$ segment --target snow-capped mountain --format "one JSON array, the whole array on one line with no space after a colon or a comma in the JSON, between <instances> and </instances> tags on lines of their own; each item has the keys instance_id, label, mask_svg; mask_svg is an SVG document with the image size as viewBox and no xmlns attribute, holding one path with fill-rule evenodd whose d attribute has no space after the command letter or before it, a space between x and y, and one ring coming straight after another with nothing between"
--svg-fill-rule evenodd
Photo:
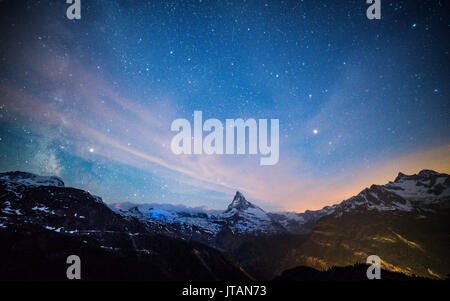
<instances>
[{"instance_id":1,"label":"snow-capped mountain","mask_svg":"<svg viewBox=\"0 0 450 301\"><path fill-rule=\"evenodd\" d=\"M201 234L217 235L221 231L225 229L230 230L234 233L255 233L259 232L268 233L285 230L281 225L262 209L246 200L242 194L238 190L233 200L225 211L211 210L207 210L203 208L191 208L179 205L153 204L134 205L126 204L124 210L122 204L112 204L111 208L117 212L125 216L131 216L146 220L172 225L182 232L191 235L196 233Z\"/></svg>"},{"instance_id":2,"label":"snow-capped mountain","mask_svg":"<svg viewBox=\"0 0 450 301\"><path fill-rule=\"evenodd\" d=\"M376 210L382 212L386 211L411 212L418 214L424 211L428 205L435 203L437 204L442 203L444 204L450 200L450 177L446 174L442 174L429 170L421 170L418 174L412 175L406 175L400 172L394 182L390 182L385 185L373 185L369 188L365 189L357 195L343 202L334 208L334 213L338 215L342 215L347 212L351 212L357 210Z\"/></svg>"},{"instance_id":3,"label":"snow-capped mountain","mask_svg":"<svg viewBox=\"0 0 450 301\"><path fill-rule=\"evenodd\" d=\"M248 276L236 262L217 250L200 243L185 240L181 233L167 225L117 214L104 204L100 197L95 196L86 191L65 186L61 179L54 177L44 177L22 172L0 173L0 253L4 261L0 266L0 280L25 279L37 280L50 279L65 280L65 262L69 254L78 254L84 262L88 262L83 271L83 279L138 280L189 280L234 279L249 280Z\"/></svg>"},{"instance_id":4,"label":"snow-capped mountain","mask_svg":"<svg viewBox=\"0 0 450 301\"><path fill-rule=\"evenodd\" d=\"M105 230L112 231L118 231L122 225L117 221L125 219L110 210L100 197L91 194L87 191L66 187L61 179L57 177L38 176L30 173L19 172L0 173L0 227L5 229L24 224L33 224L38 227L61 233L84 235ZM131 231L145 231L149 230L170 233L167 227L156 225L130 222L127 226ZM138 225L137 229L132 225Z\"/></svg>"},{"instance_id":5,"label":"snow-capped mountain","mask_svg":"<svg viewBox=\"0 0 450 301\"><path fill-rule=\"evenodd\" d=\"M10 172L4 173L0 175L0 180L12 191L20 185L32 187L47 186L64 187L64 183L59 177L53 176L41 176L29 173L23 172L19 172Z\"/></svg>"},{"instance_id":6,"label":"snow-capped mountain","mask_svg":"<svg viewBox=\"0 0 450 301\"><path fill-rule=\"evenodd\" d=\"M365 262L368 255L375 254L381 258L383 268L393 271L399 271L405 274L432 278L445 279L450 271L450 261L447 257L449 250L450 188L450 178L448 174L443 174L428 170L424 170L414 175L399 174L395 180L385 185L374 185L365 189L355 196L333 206L332 211L328 214L317 220L307 240L291 253L288 259L292 266L299 265L306 265L319 269L327 269L333 266L344 266L357 262Z\"/></svg>"},{"instance_id":7,"label":"snow-capped mountain","mask_svg":"<svg viewBox=\"0 0 450 301\"><path fill-rule=\"evenodd\" d=\"M285 230L282 226L274 220L261 208L247 201L243 195L238 190L232 202L224 212L220 214L219 218L224 222L224 224L234 232L248 233L263 232L267 233Z\"/></svg>"},{"instance_id":8,"label":"snow-capped mountain","mask_svg":"<svg viewBox=\"0 0 450 301\"><path fill-rule=\"evenodd\" d=\"M429 277L443 278L450 270L450 263L447 258L448 250L448 221L450 217L450 175L424 170L414 175L399 174L395 180L384 185L373 185L341 203L314 211L269 213L247 200L239 191L224 211L165 204L143 204L121 203L105 205L100 197L92 195L87 191L66 187L61 179L54 177L44 177L22 172L0 173L0 253L11 259L19 253L26 259L29 254L26 246L38 246L37 255L31 260L44 264L53 260L46 250L52 249L60 257L57 262L53 262L56 268L65 254L73 249L90 248L84 256L93 256L101 261L104 257L108 264L117 260L117 256L124 258L140 258L159 278L209 279L212 274L217 278L225 279L221 271L225 270L233 277L245 277L234 264L226 259L217 249L232 255L250 274L260 279L269 279L285 269L300 265L306 265L321 269L336 265L346 265L364 261L368 254L378 254L388 269ZM141 274L140 262L135 262L131 259L134 270ZM21 265L10 261L9 268L15 269ZM193 263L188 272L184 267L185 262ZM165 270L168 265L175 272L167 274ZM201 270L199 275L188 274L192 271Z\"/></svg>"},{"instance_id":9,"label":"snow-capped mountain","mask_svg":"<svg viewBox=\"0 0 450 301\"><path fill-rule=\"evenodd\" d=\"M291 233L298 234L305 234L310 233L316 221L322 217L333 213L338 205L334 205L332 206L327 206L319 210L313 210L315 211L307 210L303 213L291 212L283 212L269 213L269 216L283 226L286 231Z\"/></svg>"},{"instance_id":10,"label":"snow-capped mountain","mask_svg":"<svg viewBox=\"0 0 450 301\"><path fill-rule=\"evenodd\" d=\"M232 201L224 211L206 210L200 207L196 208L163 204L111 204L112 208L121 214L172 225L186 234L194 232L198 233L206 233L213 236L225 229L229 229L234 233L246 234L287 232L297 234L306 234L311 232L316 222L321 218L328 215L333 215L341 216L346 213L364 210L391 211L415 211L420 214L424 205L436 202L441 202L448 199L450 195L450 180L448 174L442 174L429 170L423 170L416 175L405 175L401 172L394 181L384 185L374 185L363 190L357 195L332 206L327 206L319 210L312 211L307 209L304 213L288 212L267 212L247 200L238 190Z\"/></svg>"},{"instance_id":11,"label":"snow-capped mountain","mask_svg":"<svg viewBox=\"0 0 450 301\"><path fill-rule=\"evenodd\" d=\"M408 176L400 172L394 182L390 182L386 185L386 189L393 192L407 200L413 201L423 201L428 203L437 202L445 198L450 196L450 179L449 175L440 173L430 170L422 170L416 175L412 175Z\"/></svg>"},{"instance_id":12,"label":"snow-capped mountain","mask_svg":"<svg viewBox=\"0 0 450 301\"><path fill-rule=\"evenodd\" d=\"M426 206L433 203L444 203L449 201L450 197L450 178L448 174L443 174L428 170L422 170L418 174L410 175L406 175L400 172L395 180L384 185L373 185L369 188L363 190L359 194L332 206L328 206L316 211L306 211L302 213L286 212L269 214L274 218L278 220L286 229L292 232L301 233L309 232L316 221L323 216L332 215L341 216L346 213L359 212L366 210L375 210L381 212L385 211L398 212L414 212L417 214L427 211Z\"/></svg>"}]
</instances>

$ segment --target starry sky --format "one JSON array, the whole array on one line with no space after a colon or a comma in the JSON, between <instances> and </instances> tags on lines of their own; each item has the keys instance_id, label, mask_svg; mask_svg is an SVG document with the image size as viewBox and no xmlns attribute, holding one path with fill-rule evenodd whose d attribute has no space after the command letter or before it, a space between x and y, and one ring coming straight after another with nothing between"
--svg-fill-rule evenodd
<instances>
[{"instance_id":1,"label":"starry sky","mask_svg":"<svg viewBox=\"0 0 450 301\"><path fill-rule=\"evenodd\" d=\"M58 175L70 186L84 189L103 197L105 202L168 203L224 209L238 189L249 199L268 211L318 209L357 194L364 187L393 180L399 171L412 174L424 168L450 172L449 36L450 30L449 10L446 1L381 1L381 20L367 20L365 0L225 1L147 1L81 0L81 20L67 20L65 0L42 1L2 0L0 7L0 171L20 170L46 175ZM173 155L169 144L175 133L170 131L171 122L179 117L192 120L194 110L201 110L204 118L280 119L280 158L277 165L259 166L259 155Z\"/></svg>"}]
</instances>

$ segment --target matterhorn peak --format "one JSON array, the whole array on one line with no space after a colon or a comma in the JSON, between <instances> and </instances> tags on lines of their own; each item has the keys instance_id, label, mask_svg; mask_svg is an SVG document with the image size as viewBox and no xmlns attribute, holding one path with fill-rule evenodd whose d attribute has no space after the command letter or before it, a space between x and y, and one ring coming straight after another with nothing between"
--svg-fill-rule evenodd
<instances>
[{"instance_id":1,"label":"matterhorn peak","mask_svg":"<svg viewBox=\"0 0 450 301\"><path fill-rule=\"evenodd\" d=\"M235 200L237 198L241 198L245 199L245 197L243 195L240 191L236 191L235 198L234 196Z\"/></svg>"},{"instance_id":2,"label":"matterhorn peak","mask_svg":"<svg viewBox=\"0 0 450 301\"><path fill-rule=\"evenodd\" d=\"M255 206L246 200L242 193L238 191L237 191L232 202L231 203L228 207L226 211L227 212L233 209L241 210L245 210L249 208L254 208Z\"/></svg>"}]
</instances>

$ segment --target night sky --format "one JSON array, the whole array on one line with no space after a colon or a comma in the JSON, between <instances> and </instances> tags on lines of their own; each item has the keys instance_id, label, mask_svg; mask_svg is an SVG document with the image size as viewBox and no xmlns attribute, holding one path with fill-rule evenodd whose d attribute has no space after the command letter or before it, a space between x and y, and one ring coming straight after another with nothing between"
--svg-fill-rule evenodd
<instances>
[{"instance_id":1,"label":"night sky","mask_svg":"<svg viewBox=\"0 0 450 301\"><path fill-rule=\"evenodd\" d=\"M226 207L236 190L242 191L247 198L266 210L294 210L317 209L356 194L364 187L393 180L399 171L412 174L426 168L448 173L450 169L449 37L450 25L448 1L381 1L381 20L367 20L365 0L241 1L145 1L81 0L81 20L67 20L65 0L45 1L2 0L0 7L0 171L20 170L46 175L58 175L70 186L84 189L103 197L104 202L169 203L220 209ZM260 155L173 155L169 144L175 133L170 131L171 122L178 117L192 120L194 110L202 110L204 119L249 118L278 118L280 122L280 161L275 166L259 166Z\"/></svg>"}]
</instances>

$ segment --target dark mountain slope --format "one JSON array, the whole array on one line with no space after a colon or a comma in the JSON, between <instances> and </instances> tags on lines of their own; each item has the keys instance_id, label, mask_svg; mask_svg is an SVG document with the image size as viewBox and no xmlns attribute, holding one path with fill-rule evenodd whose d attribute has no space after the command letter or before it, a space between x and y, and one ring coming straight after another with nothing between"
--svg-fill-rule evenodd
<instances>
[{"instance_id":1,"label":"dark mountain slope","mask_svg":"<svg viewBox=\"0 0 450 301\"><path fill-rule=\"evenodd\" d=\"M369 266L364 264L357 264L352 266L338 267L332 267L326 270L322 271L317 270L310 267L302 266L284 271L281 275L276 277L273 281L380 281L378 280L369 280L366 275L366 272ZM410 276L400 273L381 269L381 281L386 280L399 280L403 281L418 280L426 280L425 278Z\"/></svg>"},{"instance_id":2,"label":"dark mountain slope","mask_svg":"<svg viewBox=\"0 0 450 301\"><path fill-rule=\"evenodd\" d=\"M448 175L425 170L416 175L408 176L400 173L396 180L385 185L374 185L364 190L359 194L339 204L333 213L323 217L317 221L308 240L294 251L290 258L286 258L292 266L299 265L305 265L319 269L326 269L332 266L345 266L360 262L364 262L369 255L378 255L381 259L383 268L404 273L408 275L414 274L419 276L440 279L445 279L450 270L450 260L448 256L450 252L450 197L449 193L450 179Z\"/></svg>"},{"instance_id":3,"label":"dark mountain slope","mask_svg":"<svg viewBox=\"0 0 450 301\"><path fill-rule=\"evenodd\" d=\"M73 254L80 256L82 264L82 279L101 279L198 280L246 280L250 279L237 262L227 255L202 244L183 240L177 231L166 226L119 215L110 210L99 198L81 190L65 187L62 181L53 177L41 177L25 173L16 172L0 174L0 254L3 260L0 270L0 279L66 279L66 257Z\"/></svg>"}]
</instances>

